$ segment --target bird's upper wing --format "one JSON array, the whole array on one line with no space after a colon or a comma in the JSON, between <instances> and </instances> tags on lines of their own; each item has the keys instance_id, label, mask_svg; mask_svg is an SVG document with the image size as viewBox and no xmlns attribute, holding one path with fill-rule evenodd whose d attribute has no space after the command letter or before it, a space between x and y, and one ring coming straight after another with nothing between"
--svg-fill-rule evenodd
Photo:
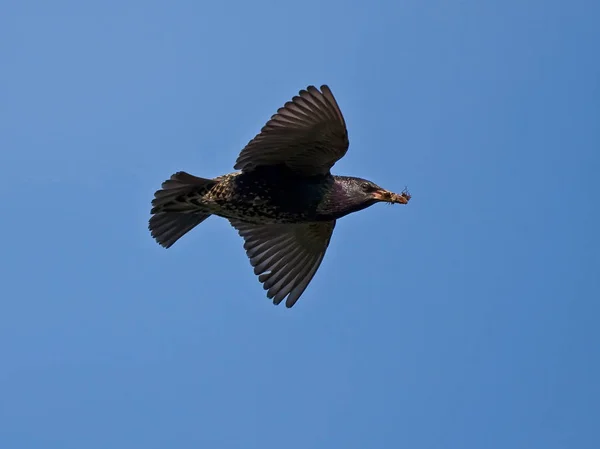
<instances>
[{"instance_id":1,"label":"bird's upper wing","mask_svg":"<svg viewBox=\"0 0 600 449\"><path fill-rule=\"evenodd\" d=\"M349 144L348 135L344 119L339 107L330 89L324 85L320 91L314 86L309 86L306 90L302 90L273 115L260 132L240 153L234 168L244 171L249 171L258 166L284 164L299 174L308 175L327 174L332 166L346 154Z\"/></svg>"},{"instance_id":2,"label":"bird's upper wing","mask_svg":"<svg viewBox=\"0 0 600 449\"><path fill-rule=\"evenodd\" d=\"M273 299L274 304L279 304L287 295L286 306L291 308L302 294L312 279L320 265L330 241L333 230L335 226L335 221L313 223L291 224L271 224L263 225L253 224L231 219L231 223L245 240L244 247L256 274L267 293L267 297Z\"/></svg>"}]
</instances>

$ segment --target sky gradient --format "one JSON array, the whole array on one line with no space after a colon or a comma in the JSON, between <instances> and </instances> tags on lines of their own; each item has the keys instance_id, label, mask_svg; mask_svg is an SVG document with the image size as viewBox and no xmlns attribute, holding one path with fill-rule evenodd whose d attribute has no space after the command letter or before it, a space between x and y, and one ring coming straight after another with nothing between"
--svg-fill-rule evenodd
<instances>
[{"instance_id":1,"label":"sky gradient","mask_svg":"<svg viewBox=\"0 0 600 449\"><path fill-rule=\"evenodd\" d=\"M600 447L600 304L600 220L597 204L600 162L600 3L591 1L394 1L72 2L9 2L0 16L0 200L2 205L0 275L0 447L9 449L233 448L590 449ZM339 220L323 265L294 309L272 306L251 270L239 237L226 221L213 216L167 251L156 245L146 229L153 192L176 170L211 178L231 171L238 153L280 106L308 84L329 84L344 114L351 147L332 172L365 178L396 192L408 186L413 197L407 207L378 205Z\"/></svg>"}]
</instances>

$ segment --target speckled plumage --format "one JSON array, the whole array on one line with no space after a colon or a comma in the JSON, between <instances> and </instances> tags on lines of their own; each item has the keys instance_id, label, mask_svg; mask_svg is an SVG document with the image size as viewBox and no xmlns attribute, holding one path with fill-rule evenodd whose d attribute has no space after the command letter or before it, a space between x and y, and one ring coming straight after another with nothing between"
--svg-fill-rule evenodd
<instances>
[{"instance_id":1,"label":"speckled plumage","mask_svg":"<svg viewBox=\"0 0 600 449\"><path fill-rule=\"evenodd\" d=\"M408 193L394 194L365 179L331 175L330 168L347 152L348 140L344 119L332 93L326 85L320 90L310 86L277 111L261 131L241 152L235 166L239 171L211 179L200 178L183 172L176 173L155 193L149 226L152 236L163 246L168 248L186 233L211 215L217 215L228 219L245 241L244 247L256 274L276 305L286 298L286 307L292 307L307 287L323 259L337 219L380 202L405 204L411 199Z\"/></svg>"}]
</instances>

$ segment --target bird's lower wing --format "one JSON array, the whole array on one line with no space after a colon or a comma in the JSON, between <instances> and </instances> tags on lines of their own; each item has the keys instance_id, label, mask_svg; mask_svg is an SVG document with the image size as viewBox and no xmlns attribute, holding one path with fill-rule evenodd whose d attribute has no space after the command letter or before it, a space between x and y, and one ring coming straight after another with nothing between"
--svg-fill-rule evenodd
<instances>
[{"instance_id":1,"label":"bird's lower wing","mask_svg":"<svg viewBox=\"0 0 600 449\"><path fill-rule=\"evenodd\" d=\"M293 306L305 290L319 268L328 246L335 226L335 221L297 224L276 224L258 225L236 220L230 220L231 224L245 240L244 247L255 273L267 292L267 296L273 300L274 304L278 304L287 297L285 305L289 308Z\"/></svg>"}]
</instances>

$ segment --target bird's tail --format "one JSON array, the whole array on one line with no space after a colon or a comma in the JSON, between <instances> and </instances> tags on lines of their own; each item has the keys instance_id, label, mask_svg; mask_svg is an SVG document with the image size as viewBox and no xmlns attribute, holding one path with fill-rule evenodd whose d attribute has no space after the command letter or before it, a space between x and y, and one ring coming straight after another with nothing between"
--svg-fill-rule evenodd
<instances>
[{"instance_id":1,"label":"bird's tail","mask_svg":"<svg viewBox=\"0 0 600 449\"><path fill-rule=\"evenodd\" d=\"M163 183L161 190L155 191L151 212L152 216L149 221L149 229L152 235L161 246L168 248L184 235L211 215L210 212L204 210L198 200L201 196L218 182L214 180L196 177L184 172L177 172L168 180Z\"/></svg>"}]
</instances>

